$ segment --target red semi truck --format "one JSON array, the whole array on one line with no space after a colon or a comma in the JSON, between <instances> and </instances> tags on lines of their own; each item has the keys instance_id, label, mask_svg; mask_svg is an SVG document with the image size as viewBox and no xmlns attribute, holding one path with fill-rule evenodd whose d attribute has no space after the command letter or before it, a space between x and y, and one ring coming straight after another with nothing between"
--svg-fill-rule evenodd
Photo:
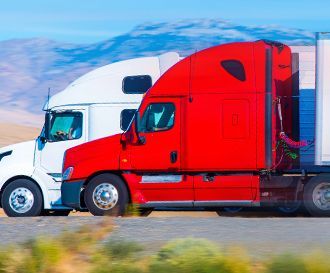
<instances>
[{"instance_id":1,"label":"red semi truck","mask_svg":"<svg viewBox=\"0 0 330 273\"><path fill-rule=\"evenodd\" d=\"M94 215L114 214L122 215L129 203L138 204L141 210L147 211L156 208L204 208L217 210L222 207L281 206L303 202L307 210L314 216L330 216L330 176L327 168L301 168L295 164L295 150L310 143L304 142L295 142L288 137L293 135L294 124L292 84L292 56L289 47L280 43L267 41L256 41L219 45L196 53L182 60L165 73L146 94L128 130L123 133L87 143L68 150L65 155L63 168L62 203L79 210L87 209Z\"/></svg>"}]
</instances>

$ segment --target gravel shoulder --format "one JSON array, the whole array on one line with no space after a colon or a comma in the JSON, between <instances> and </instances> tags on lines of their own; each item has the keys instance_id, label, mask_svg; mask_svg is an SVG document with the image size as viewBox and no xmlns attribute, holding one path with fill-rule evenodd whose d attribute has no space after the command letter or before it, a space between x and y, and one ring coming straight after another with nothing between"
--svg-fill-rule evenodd
<instances>
[{"instance_id":1,"label":"gravel shoulder","mask_svg":"<svg viewBox=\"0 0 330 273\"><path fill-rule=\"evenodd\" d=\"M205 217L185 217L112 218L111 222L114 227L113 233L109 234L109 238L136 242L144 245L145 249L152 252L160 247L169 240L180 238L205 238L223 247L233 246L241 246L248 250L252 255L266 255L285 252L306 253L316 250L330 252L330 219L324 218L261 218ZM5 245L16 243L22 243L37 236L54 236L65 230L74 230L85 225L98 225L105 219L101 217L77 216L79 217L49 217L27 218L0 218L1 239L0 244Z\"/></svg>"}]
</instances>

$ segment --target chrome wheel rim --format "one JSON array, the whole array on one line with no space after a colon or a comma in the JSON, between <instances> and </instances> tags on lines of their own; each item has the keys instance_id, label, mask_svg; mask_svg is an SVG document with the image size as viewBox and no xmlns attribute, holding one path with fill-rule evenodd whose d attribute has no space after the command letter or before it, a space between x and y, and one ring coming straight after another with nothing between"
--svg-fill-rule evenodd
<instances>
[{"instance_id":1,"label":"chrome wheel rim","mask_svg":"<svg viewBox=\"0 0 330 273\"><path fill-rule=\"evenodd\" d=\"M96 206L100 209L105 210L109 210L113 208L117 204L118 200L118 192L117 190L112 184L108 183L102 183L95 188L93 192L93 201Z\"/></svg>"},{"instance_id":2,"label":"chrome wheel rim","mask_svg":"<svg viewBox=\"0 0 330 273\"><path fill-rule=\"evenodd\" d=\"M313 191L313 202L317 207L318 208L322 210L330 210L330 183L328 182L323 182L316 186Z\"/></svg>"},{"instance_id":3,"label":"chrome wheel rim","mask_svg":"<svg viewBox=\"0 0 330 273\"><path fill-rule=\"evenodd\" d=\"M9 204L12 210L18 213L22 214L27 212L33 207L34 201L34 196L32 192L28 189L23 187L22 187L15 189L10 195L9 200Z\"/></svg>"}]
</instances>

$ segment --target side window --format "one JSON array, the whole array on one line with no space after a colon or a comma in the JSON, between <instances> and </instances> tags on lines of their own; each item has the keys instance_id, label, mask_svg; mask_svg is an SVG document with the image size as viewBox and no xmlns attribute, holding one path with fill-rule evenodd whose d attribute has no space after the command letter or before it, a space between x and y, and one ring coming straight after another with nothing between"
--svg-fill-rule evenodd
<instances>
[{"instance_id":1,"label":"side window","mask_svg":"<svg viewBox=\"0 0 330 273\"><path fill-rule=\"evenodd\" d=\"M155 104L150 104L144 113L140 123L139 126L139 131L142 132L150 132L163 131L171 129L174 126L175 107L173 103L153 103Z\"/></svg>"},{"instance_id":2,"label":"side window","mask_svg":"<svg viewBox=\"0 0 330 273\"><path fill-rule=\"evenodd\" d=\"M121 119L120 126L123 131L126 131L132 120L135 114L136 110L137 109L124 109L121 113Z\"/></svg>"},{"instance_id":3,"label":"side window","mask_svg":"<svg viewBox=\"0 0 330 273\"><path fill-rule=\"evenodd\" d=\"M128 76L123 79L122 89L125 94L144 94L152 85L152 80L151 76L147 75L140 75L136 76Z\"/></svg>"},{"instance_id":4,"label":"side window","mask_svg":"<svg viewBox=\"0 0 330 273\"><path fill-rule=\"evenodd\" d=\"M61 113L53 113L51 117L50 123L49 136L49 141L54 142L72 140L81 138L82 134L83 115L79 112L65 112Z\"/></svg>"},{"instance_id":5,"label":"side window","mask_svg":"<svg viewBox=\"0 0 330 273\"><path fill-rule=\"evenodd\" d=\"M243 81L247 80L246 79L245 70L243 65L240 61L236 60L225 60L221 62L221 66L232 76L238 80Z\"/></svg>"}]
</instances>

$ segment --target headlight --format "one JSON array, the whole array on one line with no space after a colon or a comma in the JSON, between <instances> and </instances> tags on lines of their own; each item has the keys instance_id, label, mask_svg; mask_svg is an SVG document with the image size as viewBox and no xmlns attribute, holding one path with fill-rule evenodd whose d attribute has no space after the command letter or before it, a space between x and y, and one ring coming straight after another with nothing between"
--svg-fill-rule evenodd
<instances>
[{"instance_id":1,"label":"headlight","mask_svg":"<svg viewBox=\"0 0 330 273\"><path fill-rule=\"evenodd\" d=\"M68 167L63 173L62 177L62 181L65 181L70 179L73 173L74 169L73 167Z\"/></svg>"}]
</instances>

